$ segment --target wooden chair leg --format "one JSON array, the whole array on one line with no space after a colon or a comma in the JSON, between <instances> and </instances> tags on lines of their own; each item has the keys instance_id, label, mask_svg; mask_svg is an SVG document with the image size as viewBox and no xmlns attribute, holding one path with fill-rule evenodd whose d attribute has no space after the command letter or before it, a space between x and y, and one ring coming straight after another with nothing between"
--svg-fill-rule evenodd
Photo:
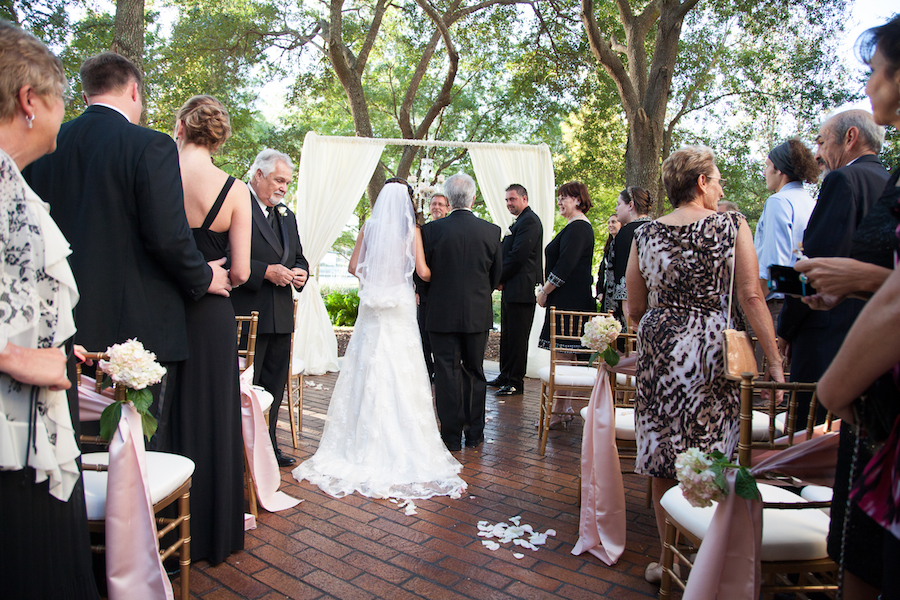
<instances>
[{"instance_id":1,"label":"wooden chair leg","mask_svg":"<svg viewBox=\"0 0 900 600\"><path fill-rule=\"evenodd\" d=\"M676 542L676 529L674 525L667 520L666 527L665 540L662 559L663 563L662 576L660 585L659 596L660 599L668 599L671 593L672 575L674 560L674 556L673 549Z\"/></svg>"},{"instance_id":2,"label":"wooden chair leg","mask_svg":"<svg viewBox=\"0 0 900 600\"><path fill-rule=\"evenodd\" d=\"M190 553L190 543L191 539L190 534L190 492L188 491L178 499L179 514L187 517L181 521L179 531L181 537L184 541L182 546L179 551L180 579L181 600L190 600L190 568L191 564Z\"/></svg>"},{"instance_id":3,"label":"wooden chair leg","mask_svg":"<svg viewBox=\"0 0 900 600\"><path fill-rule=\"evenodd\" d=\"M288 403L289 419L292 441L293 449L298 449L298 432L296 416L296 411L294 399L295 382L297 381L297 376L293 375L289 375L288 398Z\"/></svg>"},{"instance_id":4,"label":"wooden chair leg","mask_svg":"<svg viewBox=\"0 0 900 600\"><path fill-rule=\"evenodd\" d=\"M250 469L248 457L245 448L244 452L245 472L245 480L247 488L248 500L250 513L252 514L254 518L258 518L258 506L254 480L251 469Z\"/></svg>"},{"instance_id":5,"label":"wooden chair leg","mask_svg":"<svg viewBox=\"0 0 900 600\"><path fill-rule=\"evenodd\" d=\"M303 393L304 387L303 374L302 372L297 376L298 386L298 434L302 435L303 421Z\"/></svg>"}]
</instances>

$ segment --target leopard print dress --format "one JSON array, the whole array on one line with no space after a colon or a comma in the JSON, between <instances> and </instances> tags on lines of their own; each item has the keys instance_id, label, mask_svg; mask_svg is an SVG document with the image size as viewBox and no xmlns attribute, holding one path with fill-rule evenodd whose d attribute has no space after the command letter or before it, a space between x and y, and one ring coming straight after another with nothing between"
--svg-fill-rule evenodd
<instances>
[{"instance_id":1,"label":"leopard print dress","mask_svg":"<svg viewBox=\"0 0 900 600\"><path fill-rule=\"evenodd\" d=\"M682 226L667 225L654 221L639 229L635 235L640 270L648 289L648 309L638 326L639 352L638 357L635 408L637 451L636 472L656 477L675 478L674 462L678 454L692 447L708 452L716 449L730 456L737 444L739 428L739 386L725 378L723 350L731 272L730 261L738 227L744 216L734 212L716 213L694 223Z\"/></svg>"}]
</instances>

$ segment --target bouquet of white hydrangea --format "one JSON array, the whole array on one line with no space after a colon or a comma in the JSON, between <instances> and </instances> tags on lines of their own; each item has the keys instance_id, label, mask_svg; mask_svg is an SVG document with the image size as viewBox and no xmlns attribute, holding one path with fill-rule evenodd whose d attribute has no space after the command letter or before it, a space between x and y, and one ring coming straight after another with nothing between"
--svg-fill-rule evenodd
<instances>
[{"instance_id":1,"label":"bouquet of white hydrangea","mask_svg":"<svg viewBox=\"0 0 900 600\"><path fill-rule=\"evenodd\" d=\"M596 316L585 324L584 332L581 338L581 344L595 351L590 358L589 364L593 364L594 360L601 355L610 366L615 366L619 361L619 357L613 346L622 329L621 323L612 316Z\"/></svg>"},{"instance_id":2,"label":"bouquet of white hydrangea","mask_svg":"<svg viewBox=\"0 0 900 600\"><path fill-rule=\"evenodd\" d=\"M739 497L747 499L759 499L759 493L755 480L747 468L730 463L720 451L713 451L708 455L696 448L691 448L675 457L676 476L683 493L684 498L693 506L702 508L711 506L713 502L720 502L729 491L725 474L726 469L736 469L735 490Z\"/></svg>"},{"instance_id":3,"label":"bouquet of white hydrangea","mask_svg":"<svg viewBox=\"0 0 900 600\"><path fill-rule=\"evenodd\" d=\"M143 347L142 343L135 339L108 347L106 353L108 360L101 360L98 368L109 376L106 386L117 384L116 400L105 408L101 416L101 436L105 439L110 440L119 422L121 415L121 403L131 402L142 418L142 427L144 435L149 439L157 429L157 420L148 412L152 401L152 395L148 387L159 382L167 371L156 360L156 355Z\"/></svg>"}]
</instances>

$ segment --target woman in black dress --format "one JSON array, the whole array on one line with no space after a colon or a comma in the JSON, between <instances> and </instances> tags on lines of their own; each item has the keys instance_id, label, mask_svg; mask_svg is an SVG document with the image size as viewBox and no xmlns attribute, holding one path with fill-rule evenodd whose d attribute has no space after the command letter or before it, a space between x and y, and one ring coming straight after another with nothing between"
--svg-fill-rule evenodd
<instances>
[{"instance_id":1,"label":"woman in black dress","mask_svg":"<svg viewBox=\"0 0 900 600\"><path fill-rule=\"evenodd\" d=\"M230 300L221 296L208 294L185 306L190 357L184 364L172 417L173 451L191 458L196 464L191 492L191 560L207 559L212 564L220 564L230 553L243 549L243 457L235 316ZM232 286L246 282L250 271L251 205L248 187L213 165L211 156L230 135L229 115L219 101L210 96L195 96L186 102L176 115L175 133L184 191L185 212L198 247L208 261L223 260L227 253L231 256L230 274Z\"/></svg>"},{"instance_id":2,"label":"woman in black dress","mask_svg":"<svg viewBox=\"0 0 900 600\"><path fill-rule=\"evenodd\" d=\"M616 207L616 214L621 226L612 245L608 261L609 265L605 282L606 288L603 305L605 312L610 312L622 325L624 332L627 325L625 307L627 296L625 277L629 256L634 235L638 228L650 221L649 213L652 207L652 197L646 189L639 187L628 187L619 194Z\"/></svg>"},{"instance_id":3,"label":"woman in black dress","mask_svg":"<svg viewBox=\"0 0 900 600\"><path fill-rule=\"evenodd\" d=\"M607 225L608 231L608 237L604 246L603 255L600 266L598 270L598 276L596 286L597 300L601 307L601 312L607 312L605 301L606 287L607 277L611 277L612 267L610 260L612 247L616 236L622 225L618 220L617 214L613 213L608 219Z\"/></svg>"},{"instance_id":4,"label":"woman in black dress","mask_svg":"<svg viewBox=\"0 0 900 600\"><path fill-rule=\"evenodd\" d=\"M585 215L593 206L586 186L580 182L569 182L562 185L557 192L557 202L560 213L567 221L566 225L545 248L545 262L546 280L537 295L537 303L542 307L552 306L564 310L596 312L596 302L592 293L592 264L594 244L593 228ZM544 324L539 339L539 348L550 349L550 312L546 311ZM567 401L557 401L552 412L573 412ZM550 425L555 427L560 421L559 415L553 415Z\"/></svg>"}]
</instances>

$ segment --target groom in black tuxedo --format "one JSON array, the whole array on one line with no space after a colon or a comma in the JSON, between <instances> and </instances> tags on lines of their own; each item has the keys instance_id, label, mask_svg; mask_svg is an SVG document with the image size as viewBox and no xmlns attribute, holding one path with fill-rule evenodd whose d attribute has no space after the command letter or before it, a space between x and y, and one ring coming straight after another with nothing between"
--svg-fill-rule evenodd
<instances>
[{"instance_id":1,"label":"groom in black tuxedo","mask_svg":"<svg viewBox=\"0 0 900 600\"><path fill-rule=\"evenodd\" d=\"M86 59L80 70L84 98L88 106L82 115L64 124L59 131L57 151L31 164L23 173L31 186L51 207L52 215L74 250L69 259L81 296L75 311L77 328L75 341L91 351L103 351L109 346L136 337L168 370L162 385L152 388L159 427L149 447L166 451L168 423L179 363L188 357L184 304L211 292L228 297L231 287L222 260L208 263L197 248L186 220L178 155L174 141L168 135L136 125L142 113L142 73L130 60L111 51Z\"/></svg>"},{"instance_id":2,"label":"groom in black tuxedo","mask_svg":"<svg viewBox=\"0 0 900 600\"><path fill-rule=\"evenodd\" d=\"M247 282L233 291L232 301L236 315L248 315L253 311L259 311L258 333L254 365L254 382L273 395L269 416L269 432L279 466L291 466L296 460L281 453L276 441L277 420L290 368L291 334L294 328L292 287L301 291L307 280L309 265L303 254L295 215L282 202L292 178L294 165L287 155L272 149L266 149L258 154L250 170L251 178L250 184L253 223L251 243L251 273Z\"/></svg>"},{"instance_id":3,"label":"groom in black tuxedo","mask_svg":"<svg viewBox=\"0 0 900 600\"><path fill-rule=\"evenodd\" d=\"M486 382L483 369L483 363L488 333L493 324L491 293L500 281L502 261L499 227L475 216L471 210L476 194L476 184L470 176L460 173L447 179L443 187L451 209L449 216L422 226L422 235L426 259L432 274L429 291L429 307L425 326L431 340L435 369L435 398L443 442L452 451L460 450L465 436L465 446L474 447L484 442Z\"/></svg>"},{"instance_id":4,"label":"groom in black tuxedo","mask_svg":"<svg viewBox=\"0 0 900 600\"><path fill-rule=\"evenodd\" d=\"M522 395L524 391L524 379L527 367L527 345L535 310L535 285L542 283L542 267L541 252L543 231L540 219L528 205L527 190L521 184L512 184L506 190L506 206L515 219L502 243L503 267L499 288L502 292L501 311L500 374L487 385L499 387L494 396L503 397Z\"/></svg>"}]
</instances>

